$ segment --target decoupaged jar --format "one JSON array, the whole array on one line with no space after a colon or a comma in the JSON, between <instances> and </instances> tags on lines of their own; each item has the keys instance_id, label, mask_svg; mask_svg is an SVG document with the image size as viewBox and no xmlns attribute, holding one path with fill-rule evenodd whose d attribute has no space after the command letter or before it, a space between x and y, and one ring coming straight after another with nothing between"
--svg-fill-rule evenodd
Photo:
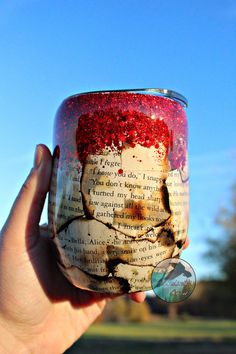
<instances>
[{"instance_id":1,"label":"decoupaged jar","mask_svg":"<svg viewBox=\"0 0 236 354\"><path fill-rule=\"evenodd\" d=\"M83 93L72 96L64 100L56 115L54 130L54 145L53 168L49 198L49 223L52 241L55 246L59 267L69 281L77 287L94 291L114 294L129 293L151 289L151 276L154 268L163 259L179 256L187 235L188 221L188 176L186 100L183 96L173 91L164 89L135 89L131 90L103 91Z\"/></svg>"}]
</instances>

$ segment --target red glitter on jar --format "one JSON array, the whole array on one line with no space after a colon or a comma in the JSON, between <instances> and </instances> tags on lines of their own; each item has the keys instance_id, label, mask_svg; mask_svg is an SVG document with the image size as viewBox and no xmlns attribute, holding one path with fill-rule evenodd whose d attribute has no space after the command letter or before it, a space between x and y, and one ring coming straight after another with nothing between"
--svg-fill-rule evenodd
<instances>
[{"instance_id":1,"label":"red glitter on jar","mask_svg":"<svg viewBox=\"0 0 236 354\"><path fill-rule=\"evenodd\" d=\"M146 148L154 147L158 149L160 143L167 149L169 161L172 169L180 168L184 168L186 159L187 143L187 123L185 111L186 101L182 96L172 91L165 90L165 95L161 90L146 90L112 91L97 92L81 94L69 97L63 104L59 110L57 122L58 128L54 140L56 145L65 146L63 150L65 156L61 156L61 161L66 161L78 158L82 166L88 155L101 153L105 149L120 151L126 146L134 147L138 144ZM71 131L76 133L75 141L72 138ZM170 97L167 95L170 91Z\"/></svg>"}]
</instances>

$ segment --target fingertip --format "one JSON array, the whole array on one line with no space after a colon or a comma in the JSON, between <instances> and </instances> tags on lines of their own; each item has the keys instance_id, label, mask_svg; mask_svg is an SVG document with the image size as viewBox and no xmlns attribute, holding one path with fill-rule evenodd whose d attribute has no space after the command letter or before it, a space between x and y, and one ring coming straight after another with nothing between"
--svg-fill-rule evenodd
<instances>
[{"instance_id":1,"label":"fingertip","mask_svg":"<svg viewBox=\"0 0 236 354\"><path fill-rule=\"evenodd\" d=\"M39 165L34 167L37 171L37 172L40 177L40 181L39 188L41 187L44 190L48 191L49 189L50 182L52 170L52 156L50 151L46 145L42 144L38 144L36 148L35 161L37 161L37 155L38 153L40 157L40 161Z\"/></svg>"},{"instance_id":2,"label":"fingertip","mask_svg":"<svg viewBox=\"0 0 236 354\"><path fill-rule=\"evenodd\" d=\"M38 144L38 145L43 152L44 156L49 158L50 160L52 156L50 151L48 147L44 144Z\"/></svg>"},{"instance_id":3,"label":"fingertip","mask_svg":"<svg viewBox=\"0 0 236 354\"><path fill-rule=\"evenodd\" d=\"M128 294L129 298L134 301L138 303L141 303L145 301L146 295L144 292L135 292L137 293Z\"/></svg>"},{"instance_id":4,"label":"fingertip","mask_svg":"<svg viewBox=\"0 0 236 354\"><path fill-rule=\"evenodd\" d=\"M189 242L189 237L187 234L187 237L183 246L183 249L185 249L189 246L190 240Z\"/></svg>"},{"instance_id":5,"label":"fingertip","mask_svg":"<svg viewBox=\"0 0 236 354\"><path fill-rule=\"evenodd\" d=\"M38 235L38 226L43 208L47 192L48 192L50 183L52 166L52 159L50 151L44 144L39 144L36 148L33 166L29 174L16 198L6 222L3 227L5 235L12 235L5 238L19 246L16 247L25 247L26 244L25 239L25 235L31 235L32 241L33 243L36 237L32 237L33 234ZM15 241L11 241L13 237Z\"/></svg>"},{"instance_id":6,"label":"fingertip","mask_svg":"<svg viewBox=\"0 0 236 354\"><path fill-rule=\"evenodd\" d=\"M44 164L49 164L47 165L51 164L52 160L52 156L50 151L48 147L46 145L42 144L38 144L36 147L36 151L38 151L41 157L41 159Z\"/></svg>"}]
</instances>

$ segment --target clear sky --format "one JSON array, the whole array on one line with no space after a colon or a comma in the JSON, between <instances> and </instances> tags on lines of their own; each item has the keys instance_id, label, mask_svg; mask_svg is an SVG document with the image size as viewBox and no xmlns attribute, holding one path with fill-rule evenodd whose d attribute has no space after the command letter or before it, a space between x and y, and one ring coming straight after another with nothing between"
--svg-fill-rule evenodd
<instances>
[{"instance_id":1,"label":"clear sky","mask_svg":"<svg viewBox=\"0 0 236 354\"><path fill-rule=\"evenodd\" d=\"M230 189L236 177L236 2L232 0L168 0L10 0L0 0L0 7L0 147L0 224L2 225L13 201L32 164L34 150L36 143L46 143L51 149L54 114L58 106L65 97L75 93L92 90L149 87L157 87L173 89L186 96L189 101L188 115L189 123L189 153L191 180L191 218L189 231L191 246L181 257L192 264L199 278L207 275L214 270L202 256L206 244L205 240L208 235L218 237L219 231L215 226L215 217L220 207L227 206L230 200ZM46 220L45 212L42 221Z\"/></svg>"}]
</instances>

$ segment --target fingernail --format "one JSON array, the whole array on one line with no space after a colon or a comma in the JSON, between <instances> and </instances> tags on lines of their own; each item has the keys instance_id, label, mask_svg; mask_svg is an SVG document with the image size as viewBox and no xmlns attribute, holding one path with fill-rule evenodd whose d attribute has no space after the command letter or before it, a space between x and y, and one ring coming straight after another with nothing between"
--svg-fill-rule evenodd
<instances>
[{"instance_id":1,"label":"fingernail","mask_svg":"<svg viewBox=\"0 0 236 354\"><path fill-rule=\"evenodd\" d=\"M37 145L35 150L34 161L34 168L37 169L38 169L41 163L42 159L42 155L43 155L41 146L39 145Z\"/></svg>"}]
</instances>

